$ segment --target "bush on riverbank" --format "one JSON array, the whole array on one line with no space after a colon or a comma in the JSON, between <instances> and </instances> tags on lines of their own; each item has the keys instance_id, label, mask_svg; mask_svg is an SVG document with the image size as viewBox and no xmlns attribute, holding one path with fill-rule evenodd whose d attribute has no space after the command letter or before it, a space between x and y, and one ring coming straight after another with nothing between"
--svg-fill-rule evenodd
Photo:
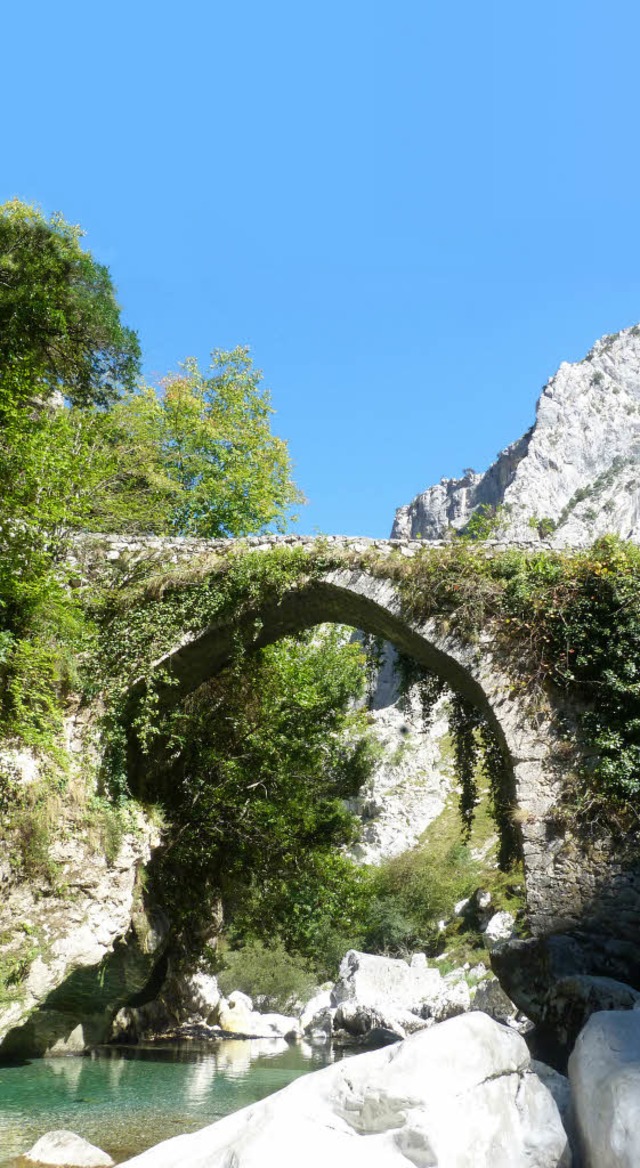
<instances>
[{"instance_id":1,"label":"bush on riverbank","mask_svg":"<svg viewBox=\"0 0 640 1168\"><path fill-rule=\"evenodd\" d=\"M240 949L223 952L221 959L224 963L217 974L218 985L225 996L237 989L260 1001L260 1009L264 1012L278 1012L286 1014L293 1010L297 1003L308 1000L316 984L316 977L306 960L288 953L280 940L276 940L267 948L263 942L255 939L249 941Z\"/></svg>"}]
</instances>

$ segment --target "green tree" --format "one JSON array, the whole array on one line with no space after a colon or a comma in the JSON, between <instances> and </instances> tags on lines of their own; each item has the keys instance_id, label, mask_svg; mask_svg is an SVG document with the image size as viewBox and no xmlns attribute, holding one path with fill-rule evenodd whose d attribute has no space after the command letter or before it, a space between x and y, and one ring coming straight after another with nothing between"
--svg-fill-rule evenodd
<instances>
[{"instance_id":1,"label":"green tree","mask_svg":"<svg viewBox=\"0 0 640 1168\"><path fill-rule=\"evenodd\" d=\"M80 246L82 231L54 213L48 220L39 209L15 199L0 206L0 414L37 400L47 400L56 390L76 404L108 404L124 389L133 387L139 371L140 350L136 333L122 325L109 270Z\"/></svg>"},{"instance_id":2,"label":"green tree","mask_svg":"<svg viewBox=\"0 0 640 1168\"><path fill-rule=\"evenodd\" d=\"M118 458L119 474L111 481L107 497L96 499L96 519L105 514L113 530L128 525L153 532L212 537L241 536L258 533L270 527L283 531L293 505L303 500L291 478L291 463L286 443L271 432L270 422L273 411L268 391L261 387L262 373L254 368L247 349L239 346L231 351L214 351L208 377L201 372L195 359L187 359L180 371L163 380L160 394L149 388L125 396L112 410L113 442L125 455ZM142 515L137 504L144 502Z\"/></svg>"},{"instance_id":3,"label":"green tree","mask_svg":"<svg viewBox=\"0 0 640 1168\"><path fill-rule=\"evenodd\" d=\"M280 934L289 949L317 958L322 936L341 917L348 928L362 881L357 869L335 849L355 838L356 822L344 806L344 798L357 792L374 763L366 714L353 708L355 698L362 695L365 678L361 646L345 642L344 632L333 628L297 639L288 638L264 650L201 687L176 718L169 753L178 757L164 774L147 774L146 781L162 801L173 828L159 871L163 900L183 927L183 943L194 948L211 918L211 898L221 894L236 941L254 937L267 941Z\"/></svg>"},{"instance_id":4,"label":"green tree","mask_svg":"<svg viewBox=\"0 0 640 1168\"><path fill-rule=\"evenodd\" d=\"M271 433L269 394L260 388L260 377L244 348L227 353L214 353L211 378L204 378L193 361L186 362L183 373L165 379L162 394L147 386L124 395L109 409L48 404L14 413L0 428L0 514L27 525L56 548L71 530L197 535L206 537L243 536L273 526L283 530L293 503L302 499L290 476L291 468L286 443Z\"/></svg>"},{"instance_id":5,"label":"green tree","mask_svg":"<svg viewBox=\"0 0 640 1168\"><path fill-rule=\"evenodd\" d=\"M302 499L290 479L291 466L286 444L270 432L270 418L273 412L268 391L261 387L262 374L254 369L246 348L238 347L231 351L215 351L208 377L202 376L194 359L187 361L181 373L165 380L162 400L165 434L162 450L164 463L171 479L180 485L182 494L170 525L181 533L205 536L242 535L258 532L273 524L281 529L289 507Z\"/></svg>"},{"instance_id":6,"label":"green tree","mask_svg":"<svg viewBox=\"0 0 640 1168\"><path fill-rule=\"evenodd\" d=\"M80 531L237 536L285 526L292 506L302 498L292 482L287 445L270 432L271 404L245 348L215 353L208 377L191 360L156 389L137 385L139 350L136 335L123 326L108 271L80 246L81 231L56 214L47 220L40 211L15 200L0 207L0 700L5 729L34 744L43 744L60 718L62 697L76 682L74 660L84 644L88 626L81 597L69 591L66 561L70 533Z\"/></svg>"}]
</instances>

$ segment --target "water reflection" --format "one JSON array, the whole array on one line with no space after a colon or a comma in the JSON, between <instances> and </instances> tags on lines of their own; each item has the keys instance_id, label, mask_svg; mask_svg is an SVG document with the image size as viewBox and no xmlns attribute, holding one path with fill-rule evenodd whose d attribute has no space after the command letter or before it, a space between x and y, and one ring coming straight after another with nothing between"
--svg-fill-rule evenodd
<instances>
[{"instance_id":1,"label":"water reflection","mask_svg":"<svg viewBox=\"0 0 640 1168\"><path fill-rule=\"evenodd\" d=\"M20 1066L0 1066L0 1166L7 1168L45 1132L55 1128L69 1128L107 1150L117 1163L178 1132L194 1130L270 1094L299 1076L332 1062L332 1051L299 1043L292 1047L280 1038L157 1045L101 1048L90 1056L35 1060Z\"/></svg>"}]
</instances>

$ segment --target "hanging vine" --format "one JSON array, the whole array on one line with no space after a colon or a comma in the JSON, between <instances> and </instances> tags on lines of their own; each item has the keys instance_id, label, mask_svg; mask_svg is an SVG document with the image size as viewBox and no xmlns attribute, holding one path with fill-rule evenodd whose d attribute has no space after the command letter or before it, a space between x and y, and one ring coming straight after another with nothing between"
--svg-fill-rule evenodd
<instances>
[{"instance_id":1,"label":"hanging vine","mask_svg":"<svg viewBox=\"0 0 640 1168\"><path fill-rule=\"evenodd\" d=\"M478 733L481 717L477 709L466 699L457 693L453 693L451 698L450 719L449 723L453 744L456 774L461 787L459 807L463 828L463 839L467 842L470 836L476 807L479 801L477 777L480 748L480 737Z\"/></svg>"},{"instance_id":2,"label":"hanging vine","mask_svg":"<svg viewBox=\"0 0 640 1168\"><path fill-rule=\"evenodd\" d=\"M514 811L512 779L503 751L496 734L486 719L481 718L478 727L478 736L480 743L482 772L488 784L492 815L498 829L499 837L498 862L500 869L507 870L519 856L520 848L518 835L513 815Z\"/></svg>"},{"instance_id":3,"label":"hanging vine","mask_svg":"<svg viewBox=\"0 0 640 1168\"><path fill-rule=\"evenodd\" d=\"M462 822L462 835L465 842L469 839L479 798L478 775L482 774L489 788L490 808L499 833L498 863L506 871L519 856L519 841L513 818L513 800L510 774L503 751L494 731L480 711L461 694L451 690L442 678L426 669L413 658L399 653L396 662L396 672L399 680L400 700L408 709L412 690L418 693L422 710L423 728L426 732L432 723L436 704L443 695L449 695L449 728L453 746L455 773L460 786L459 810Z\"/></svg>"},{"instance_id":4,"label":"hanging vine","mask_svg":"<svg viewBox=\"0 0 640 1168\"><path fill-rule=\"evenodd\" d=\"M417 691L421 706L423 727L425 731L431 726L435 712L436 705L439 700L448 690L446 682L436 674L428 670L412 657L398 652L395 663L395 669L399 684L401 708L407 712L410 708L410 697L412 690Z\"/></svg>"},{"instance_id":5,"label":"hanging vine","mask_svg":"<svg viewBox=\"0 0 640 1168\"><path fill-rule=\"evenodd\" d=\"M357 636L361 643L365 656L365 667L367 703L370 710L373 705L373 700L379 676L384 664L385 656L385 641L381 636L359 631Z\"/></svg>"}]
</instances>

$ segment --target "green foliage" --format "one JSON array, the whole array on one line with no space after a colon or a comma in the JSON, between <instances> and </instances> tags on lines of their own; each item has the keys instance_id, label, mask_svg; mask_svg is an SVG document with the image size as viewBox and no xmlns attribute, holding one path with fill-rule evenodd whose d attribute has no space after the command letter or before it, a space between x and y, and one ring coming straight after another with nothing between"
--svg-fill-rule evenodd
<instances>
[{"instance_id":1,"label":"green foliage","mask_svg":"<svg viewBox=\"0 0 640 1168\"><path fill-rule=\"evenodd\" d=\"M482 719L479 710L460 694L454 693L451 698L450 729L453 741L456 775L461 786L460 803L460 811L463 828L463 839L469 839L477 799L476 773L478 762L479 742L478 729Z\"/></svg>"},{"instance_id":2,"label":"green foliage","mask_svg":"<svg viewBox=\"0 0 640 1168\"><path fill-rule=\"evenodd\" d=\"M498 740L497 733L489 724L488 719L484 718L479 721L477 732L480 745L479 758L482 777L487 784L488 792L488 804L492 819L498 830L498 840L497 859L499 869L504 872L509 872L520 859L520 845L516 822L517 809L514 804L513 779L502 748ZM476 806L479 801L476 795Z\"/></svg>"},{"instance_id":3,"label":"green foliage","mask_svg":"<svg viewBox=\"0 0 640 1168\"><path fill-rule=\"evenodd\" d=\"M338 836L333 844L325 838L324 845L304 848L296 860L288 863L279 871L267 871L263 864L259 872L245 871L239 884L223 886L223 895L230 919L230 935L233 940L257 936L269 944L275 930L289 951L309 959L319 980L335 976L339 962L349 948L363 948L373 890L371 873L335 850L340 841Z\"/></svg>"},{"instance_id":4,"label":"green foliage","mask_svg":"<svg viewBox=\"0 0 640 1168\"><path fill-rule=\"evenodd\" d=\"M95 636L91 615L98 597L69 587L80 582L66 564L70 533L77 530L238 535L272 524L282 526L297 493L289 477L289 461L284 444L270 434L268 397L258 389L259 375L253 371L245 349L215 356L213 377L206 381L191 363L188 377L170 380L162 400L151 389L124 396L111 410L41 405L35 411L19 410L6 416L0 430L0 729L29 745L44 749L52 747L60 730L62 706L70 691L79 689L78 664L84 661ZM104 676L104 669L92 659L92 678Z\"/></svg>"},{"instance_id":5,"label":"green foliage","mask_svg":"<svg viewBox=\"0 0 640 1168\"><path fill-rule=\"evenodd\" d=\"M214 355L211 378L203 378L194 362L187 362L183 374L167 379L161 396L148 387L125 395L109 410L42 406L34 412L22 411L5 420L0 432L0 474L4 539L60 557L68 531L83 530L236 537L285 524L291 505L301 499L290 478L290 463L285 444L269 431L269 395L259 387L260 374L253 369L245 348Z\"/></svg>"},{"instance_id":6,"label":"green foliage","mask_svg":"<svg viewBox=\"0 0 640 1168\"><path fill-rule=\"evenodd\" d=\"M446 849L438 848L437 859L432 850L420 845L383 863L375 874L375 893L370 912L365 939L365 946L388 952L399 952L420 949L433 953L438 951L438 921L449 916L455 903L472 892L479 879L479 866L473 862L468 848L460 843L459 835Z\"/></svg>"},{"instance_id":7,"label":"green foliage","mask_svg":"<svg viewBox=\"0 0 640 1168\"><path fill-rule=\"evenodd\" d=\"M504 505L479 504L464 527L456 533L459 538L471 541L484 541L495 538L499 535L500 529L506 517Z\"/></svg>"},{"instance_id":8,"label":"green foliage","mask_svg":"<svg viewBox=\"0 0 640 1168\"><path fill-rule=\"evenodd\" d=\"M174 492L165 521L165 530L204 537L237 536L258 533L275 524L281 531L291 505L301 501L301 495L292 484L290 459L284 442L270 433L270 394L260 386L262 374L254 369L246 348L239 347L231 351L214 351L209 377L202 375L194 359L186 361L180 373L164 379L162 398L150 395L128 403L128 407L146 405L148 436L151 440L150 466L156 462L156 474L170 483Z\"/></svg>"},{"instance_id":9,"label":"green foliage","mask_svg":"<svg viewBox=\"0 0 640 1168\"><path fill-rule=\"evenodd\" d=\"M395 671L399 682L400 700L401 705L406 708L409 693L413 687L417 690L421 705L423 726L426 731L431 724L434 715L436 703L444 693L449 691L447 685L439 676L423 668L414 658L402 653L398 653L395 660Z\"/></svg>"},{"instance_id":10,"label":"green foliage","mask_svg":"<svg viewBox=\"0 0 640 1168\"><path fill-rule=\"evenodd\" d=\"M546 539L550 537L556 529L557 525L556 521L549 517L539 517L534 515L529 518L528 522L528 526L538 534L541 539Z\"/></svg>"},{"instance_id":11,"label":"green foliage","mask_svg":"<svg viewBox=\"0 0 640 1168\"><path fill-rule=\"evenodd\" d=\"M635 664L640 658L640 548L610 536L597 541L590 550L568 553L508 551L486 555L479 549L458 544L441 550L423 552L406 563L393 565L407 615L419 620L435 615L464 638L473 639L481 632L494 631L515 681L534 702L543 688L549 701L565 692L579 710L580 737L571 745L572 767L566 757L562 765L567 777L567 799L583 826L605 826L625 832L637 823L635 803L640 792L640 693ZM504 823L509 818L504 793L497 798Z\"/></svg>"},{"instance_id":12,"label":"green foliage","mask_svg":"<svg viewBox=\"0 0 640 1168\"><path fill-rule=\"evenodd\" d=\"M168 762L146 778L172 826L167 849L159 862L156 877L164 902L181 924L184 945L192 952L206 933L213 897L222 896L234 940L282 938L289 950L308 955L317 953L322 935L339 919L348 930L350 917L348 881L354 868L335 848L354 840L355 822L342 800L357 791L372 768L365 714L352 708L354 699L362 694L364 675L361 647L347 642L339 630L331 629L317 635L282 641L241 662L204 685L168 720ZM353 875L354 897L357 902L359 876Z\"/></svg>"},{"instance_id":13,"label":"green foliage","mask_svg":"<svg viewBox=\"0 0 640 1168\"><path fill-rule=\"evenodd\" d=\"M67 695L78 686L78 656L85 647L91 630L77 598L65 585L65 573L58 570L53 553L46 548L44 533L8 521L3 524L4 554L0 555L0 646L3 652L0 667L0 730L30 746L53 749L62 725L63 704Z\"/></svg>"},{"instance_id":14,"label":"green foliage","mask_svg":"<svg viewBox=\"0 0 640 1168\"><path fill-rule=\"evenodd\" d=\"M3 774L0 786L0 825L3 837L7 841L12 866L30 879L55 886L59 866L51 859L50 852L61 810L61 793L54 783L44 780L26 786L13 783L10 776Z\"/></svg>"},{"instance_id":15,"label":"green foliage","mask_svg":"<svg viewBox=\"0 0 640 1168\"><path fill-rule=\"evenodd\" d=\"M260 997L261 1010L287 1013L294 1008L299 1001L309 997L316 983L315 977L306 960L289 954L279 939L266 947L261 940L249 940L241 949L225 951L223 959L224 964L217 974L218 984L223 994L227 995L237 989L253 998Z\"/></svg>"},{"instance_id":16,"label":"green foliage","mask_svg":"<svg viewBox=\"0 0 640 1168\"><path fill-rule=\"evenodd\" d=\"M432 958L446 949L454 965L485 958L483 937L477 930L477 923L464 916L452 918L453 904L471 895L479 885L489 891L496 910L507 909L517 915L522 908L523 888L521 873L513 864L507 876L496 867L495 824L491 809L490 796L479 769L477 773L478 795L475 817L466 843L461 843L459 813L454 795L450 798L442 812L425 831L418 845L372 870L368 900L363 906L362 945L365 949L397 955L405 955L416 950L426 951ZM473 856L484 855L482 862Z\"/></svg>"},{"instance_id":17,"label":"green foliage","mask_svg":"<svg viewBox=\"0 0 640 1168\"><path fill-rule=\"evenodd\" d=\"M131 829L133 825L130 818L121 802L113 801L94 795L87 808L87 815L88 827L92 834L97 834L100 849L110 867L116 861L127 829Z\"/></svg>"},{"instance_id":18,"label":"green foliage","mask_svg":"<svg viewBox=\"0 0 640 1168\"><path fill-rule=\"evenodd\" d=\"M24 985L31 966L39 952L37 945L27 945L23 944L18 952L3 953L0 957L0 1004L5 1006L22 997L24 993Z\"/></svg>"},{"instance_id":19,"label":"green foliage","mask_svg":"<svg viewBox=\"0 0 640 1168\"><path fill-rule=\"evenodd\" d=\"M5 417L37 400L47 400L56 389L78 404L96 403L102 405L114 399L123 388L132 387L138 372L140 353L136 334L122 325L108 269L80 247L81 229L68 224L58 213L47 220L38 209L14 199L0 207L0 414Z\"/></svg>"}]
</instances>

